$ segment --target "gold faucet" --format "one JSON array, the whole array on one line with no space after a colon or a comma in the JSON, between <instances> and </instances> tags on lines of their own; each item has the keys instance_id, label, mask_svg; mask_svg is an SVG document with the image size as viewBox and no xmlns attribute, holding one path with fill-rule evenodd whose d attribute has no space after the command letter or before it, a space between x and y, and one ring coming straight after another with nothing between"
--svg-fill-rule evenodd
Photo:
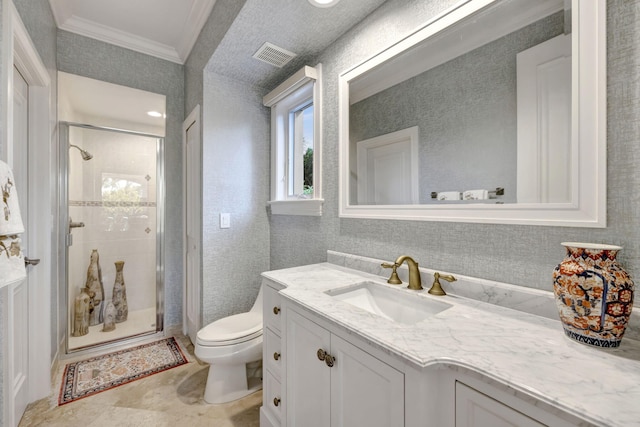
<instances>
[{"instance_id":1,"label":"gold faucet","mask_svg":"<svg viewBox=\"0 0 640 427\"><path fill-rule=\"evenodd\" d=\"M397 274L397 267L400 265L396 264L382 263L381 266L385 268L392 268L392 272L390 277L387 281L387 283L392 284L402 284L402 282L399 278Z\"/></svg>"},{"instance_id":2,"label":"gold faucet","mask_svg":"<svg viewBox=\"0 0 640 427\"><path fill-rule=\"evenodd\" d=\"M445 280L451 282L458 280L452 275L442 275L436 271L434 274L434 281L431 288L429 289L428 293L435 295L443 296L447 294L442 288L439 279Z\"/></svg>"},{"instance_id":3,"label":"gold faucet","mask_svg":"<svg viewBox=\"0 0 640 427\"><path fill-rule=\"evenodd\" d=\"M408 289L417 290L423 289L421 282L420 274L418 268L418 263L409 256L404 255L397 258L393 264L383 263L381 267L388 268L392 268L393 270L391 276L387 282L393 284L400 284L402 283L398 277L396 271L397 267L401 266L406 259L409 269L409 282Z\"/></svg>"}]
</instances>

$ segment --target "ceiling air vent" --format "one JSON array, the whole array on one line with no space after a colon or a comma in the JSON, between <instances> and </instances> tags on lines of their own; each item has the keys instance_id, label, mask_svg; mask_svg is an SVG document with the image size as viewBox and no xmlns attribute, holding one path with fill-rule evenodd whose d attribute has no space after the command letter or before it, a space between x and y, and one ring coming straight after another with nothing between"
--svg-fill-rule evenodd
<instances>
[{"instance_id":1,"label":"ceiling air vent","mask_svg":"<svg viewBox=\"0 0 640 427\"><path fill-rule=\"evenodd\" d=\"M281 68L291 60L297 55L291 52L267 42L262 45L262 46L252 57L260 60L276 67Z\"/></svg>"}]
</instances>

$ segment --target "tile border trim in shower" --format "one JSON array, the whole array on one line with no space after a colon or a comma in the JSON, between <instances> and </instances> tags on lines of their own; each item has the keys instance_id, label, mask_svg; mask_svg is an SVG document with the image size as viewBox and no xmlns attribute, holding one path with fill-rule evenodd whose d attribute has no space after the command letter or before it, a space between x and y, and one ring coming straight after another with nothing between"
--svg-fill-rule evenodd
<instances>
[{"instance_id":1,"label":"tile border trim in shower","mask_svg":"<svg viewBox=\"0 0 640 427\"><path fill-rule=\"evenodd\" d=\"M70 200L68 203L68 206L81 207L156 207L156 202L120 202L98 201L74 201Z\"/></svg>"}]
</instances>

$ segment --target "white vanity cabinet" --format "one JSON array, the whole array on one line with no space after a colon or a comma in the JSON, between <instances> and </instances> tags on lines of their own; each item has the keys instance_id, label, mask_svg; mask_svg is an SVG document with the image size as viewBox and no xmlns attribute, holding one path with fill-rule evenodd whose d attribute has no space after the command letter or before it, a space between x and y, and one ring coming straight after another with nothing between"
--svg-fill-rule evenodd
<instances>
[{"instance_id":1,"label":"white vanity cabinet","mask_svg":"<svg viewBox=\"0 0 640 427\"><path fill-rule=\"evenodd\" d=\"M455 427L544 427L545 425L498 401L460 382L456 382L455 387Z\"/></svg>"},{"instance_id":2,"label":"white vanity cabinet","mask_svg":"<svg viewBox=\"0 0 640 427\"><path fill-rule=\"evenodd\" d=\"M373 318L367 314L331 300L327 290L358 280L340 270L334 270L322 263L314 277L303 267L265 273L263 284L264 341L263 346L263 405L260 410L260 427L483 427L592 426L581 416L583 409L536 397L524 381L510 383L505 377L487 375L487 365L468 350L457 348L465 346L481 350L486 357L500 357L493 350L474 344L474 339L454 328L443 330L445 310L440 318L412 327L407 325L397 326L386 320ZM403 345L417 352L398 351ZM480 367L469 363L468 359L479 360ZM423 363L419 358L421 354L428 354ZM515 358L518 354L515 348L510 353ZM326 283L317 278L326 275ZM610 425L600 421L597 426ZM497 358L504 364L510 361ZM528 372L517 372L521 377ZM454 319L452 323L466 320ZM453 350L445 345L456 346ZM457 337L453 343L450 336Z\"/></svg>"},{"instance_id":3,"label":"white vanity cabinet","mask_svg":"<svg viewBox=\"0 0 640 427\"><path fill-rule=\"evenodd\" d=\"M354 426L383 427L404 426L404 374L342 338L314 321L313 317L288 307L285 314L286 327L285 345L286 359L285 365L286 391L286 426L320 427Z\"/></svg>"},{"instance_id":4,"label":"white vanity cabinet","mask_svg":"<svg viewBox=\"0 0 640 427\"><path fill-rule=\"evenodd\" d=\"M490 384L470 375L457 372L449 375L447 390L454 392L454 421L445 423L457 427L540 427L549 426L558 427L593 426L593 425L535 399L523 395L519 397L509 388L497 383Z\"/></svg>"},{"instance_id":5,"label":"white vanity cabinet","mask_svg":"<svg viewBox=\"0 0 640 427\"><path fill-rule=\"evenodd\" d=\"M282 313L281 306L281 299L278 288L271 286L271 282L263 281L263 405L260 411L260 426L265 427L273 427L280 426L283 417L282 384L281 376L283 361L281 342Z\"/></svg>"}]
</instances>

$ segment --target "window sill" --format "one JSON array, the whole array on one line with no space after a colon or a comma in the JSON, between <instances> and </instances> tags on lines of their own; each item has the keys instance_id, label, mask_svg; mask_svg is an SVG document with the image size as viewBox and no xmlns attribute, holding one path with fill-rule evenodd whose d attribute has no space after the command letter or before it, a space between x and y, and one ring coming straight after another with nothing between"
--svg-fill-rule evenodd
<instances>
[{"instance_id":1,"label":"window sill","mask_svg":"<svg viewBox=\"0 0 640 427\"><path fill-rule=\"evenodd\" d=\"M270 201L268 202L271 208L271 213L275 215L291 215L314 216L322 216L322 211L323 199L303 199L299 200L284 200Z\"/></svg>"}]
</instances>

